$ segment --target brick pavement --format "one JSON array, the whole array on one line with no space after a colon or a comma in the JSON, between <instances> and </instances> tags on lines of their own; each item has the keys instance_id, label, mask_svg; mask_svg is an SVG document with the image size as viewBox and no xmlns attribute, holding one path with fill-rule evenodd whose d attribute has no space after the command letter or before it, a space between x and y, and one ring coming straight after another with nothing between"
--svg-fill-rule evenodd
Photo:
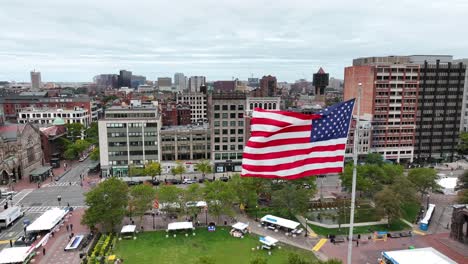
<instances>
[{"instance_id":1,"label":"brick pavement","mask_svg":"<svg viewBox=\"0 0 468 264\"><path fill-rule=\"evenodd\" d=\"M436 235L416 236L412 238L388 238L387 241L370 241L366 244L360 243L358 247L353 242L353 248L352 263L361 263L365 264L370 263L376 263L381 254L382 251L387 251L407 249L409 246L413 246L417 248L432 247L451 258L458 263L468 263L468 258L455 251L448 246L443 244L438 238L441 234ZM335 245L329 242L327 242L319 251L331 258L337 258L341 260L345 263L347 259L347 254L348 240L343 243L339 243ZM448 237L448 234L442 235L442 237ZM361 235L363 238L368 236Z\"/></svg>"},{"instance_id":2,"label":"brick pavement","mask_svg":"<svg viewBox=\"0 0 468 264\"><path fill-rule=\"evenodd\" d=\"M42 255L42 247L38 248L36 256L34 258L34 263L45 264L80 264L79 253L81 252L77 250L73 251L63 251L69 241L69 236L71 232L67 232L65 225L69 224L73 224L73 232L75 235L82 234L86 234L90 232L87 227L80 224L81 218L84 212L84 209L77 209L70 213L64 222L60 227L59 230L54 233L54 238L51 237L45 246L46 250L46 254Z\"/></svg>"}]
</instances>

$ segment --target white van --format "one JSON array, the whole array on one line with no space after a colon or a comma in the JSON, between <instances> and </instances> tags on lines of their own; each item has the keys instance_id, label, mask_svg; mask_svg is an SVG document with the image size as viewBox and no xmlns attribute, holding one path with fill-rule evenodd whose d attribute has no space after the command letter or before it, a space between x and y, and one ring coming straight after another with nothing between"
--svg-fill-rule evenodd
<instances>
[{"instance_id":1,"label":"white van","mask_svg":"<svg viewBox=\"0 0 468 264\"><path fill-rule=\"evenodd\" d=\"M23 211L22 213L20 207L11 207L1 212L0 213L0 228L5 228L7 227L13 222L24 215Z\"/></svg>"}]
</instances>

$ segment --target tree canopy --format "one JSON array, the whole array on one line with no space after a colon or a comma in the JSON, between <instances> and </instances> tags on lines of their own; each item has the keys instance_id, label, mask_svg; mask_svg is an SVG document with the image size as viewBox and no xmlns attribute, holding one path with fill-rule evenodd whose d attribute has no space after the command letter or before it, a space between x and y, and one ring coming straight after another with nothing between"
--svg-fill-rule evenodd
<instances>
[{"instance_id":1,"label":"tree canopy","mask_svg":"<svg viewBox=\"0 0 468 264\"><path fill-rule=\"evenodd\" d=\"M426 194L430 191L440 190L438 189L442 188L438 185L437 180L438 178L436 170L435 170L431 168L413 168L415 169L411 169L408 173L408 180L412 182L417 191L421 193L421 197L425 194Z\"/></svg>"},{"instance_id":2,"label":"tree canopy","mask_svg":"<svg viewBox=\"0 0 468 264\"><path fill-rule=\"evenodd\" d=\"M158 162L152 162L147 165L146 165L144 170L144 174L152 177L152 179L158 175L162 174L161 173L161 164Z\"/></svg>"},{"instance_id":3,"label":"tree canopy","mask_svg":"<svg viewBox=\"0 0 468 264\"><path fill-rule=\"evenodd\" d=\"M171 169L171 173L174 175L179 175L182 181L182 173L183 175L186 171L186 168L183 162L179 161L176 161L176 166Z\"/></svg>"},{"instance_id":4,"label":"tree canopy","mask_svg":"<svg viewBox=\"0 0 468 264\"><path fill-rule=\"evenodd\" d=\"M129 207L131 211L133 216L140 217L140 221L144 214L148 211L152 209L153 203L155 199L156 194L156 190L152 188L152 186L144 184L136 185L130 188Z\"/></svg>"},{"instance_id":5,"label":"tree canopy","mask_svg":"<svg viewBox=\"0 0 468 264\"><path fill-rule=\"evenodd\" d=\"M196 167L197 171L201 172L202 174L202 178L204 179L206 174L212 172L212 167L210 161L206 160L203 160L198 163L197 163L195 167Z\"/></svg>"},{"instance_id":6,"label":"tree canopy","mask_svg":"<svg viewBox=\"0 0 468 264\"><path fill-rule=\"evenodd\" d=\"M459 135L459 144L457 147L458 153L462 155L468 155L468 132L461 132Z\"/></svg>"},{"instance_id":7,"label":"tree canopy","mask_svg":"<svg viewBox=\"0 0 468 264\"><path fill-rule=\"evenodd\" d=\"M221 181L217 180L217 181L205 183L204 194L205 199L208 204L209 211L212 216L218 217L218 223L220 215L227 215L232 216L234 213L232 206L236 198L234 191L231 185L226 182Z\"/></svg>"},{"instance_id":8,"label":"tree canopy","mask_svg":"<svg viewBox=\"0 0 468 264\"><path fill-rule=\"evenodd\" d=\"M88 207L85 212L82 218L82 223L92 228L96 227L97 225L101 225L105 230L109 231L114 230L115 227L121 223L127 210L128 200L128 185L116 177L111 177L97 185L96 187L85 194L85 202Z\"/></svg>"}]
</instances>

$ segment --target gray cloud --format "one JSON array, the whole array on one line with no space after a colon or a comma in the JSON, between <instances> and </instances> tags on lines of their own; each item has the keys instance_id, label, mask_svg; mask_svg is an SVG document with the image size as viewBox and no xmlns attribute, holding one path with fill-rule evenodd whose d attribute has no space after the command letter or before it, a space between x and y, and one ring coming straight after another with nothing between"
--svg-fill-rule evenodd
<instances>
[{"instance_id":1,"label":"gray cloud","mask_svg":"<svg viewBox=\"0 0 468 264\"><path fill-rule=\"evenodd\" d=\"M468 9L468 1L458 0L441 1L429 0L396 1L302 0L275 1L257 0L176 0L172 1L152 0L114 1L108 0L52 0L30 1L22 0L8 1L4 0L0 9L0 78L7 80L28 80L30 69L41 70L44 81L89 81L95 74L116 72L120 69L128 69L153 79L159 76L172 76L174 72L183 72L188 75L205 74L209 80L239 78L269 74L276 75L279 79L291 81L301 78L309 78L321 66L333 76L342 77L344 67L350 65L352 58L363 56L401 54L452 54L458 57L468 57L468 38L463 31L468 25L464 15Z\"/></svg>"}]
</instances>

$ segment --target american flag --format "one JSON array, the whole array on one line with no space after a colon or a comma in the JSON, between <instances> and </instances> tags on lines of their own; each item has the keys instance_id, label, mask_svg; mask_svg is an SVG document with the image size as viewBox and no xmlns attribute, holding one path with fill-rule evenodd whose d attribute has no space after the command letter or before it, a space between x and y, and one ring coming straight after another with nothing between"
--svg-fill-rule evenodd
<instances>
[{"instance_id":1,"label":"american flag","mask_svg":"<svg viewBox=\"0 0 468 264\"><path fill-rule=\"evenodd\" d=\"M252 115L251 124L251 136L244 149L241 176L248 177L294 179L315 175L342 172L348 132L352 115L355 99L339 103L324 109L317 113L310 115L292 112L255 109Z\"/></svg>"}]
</instances>

